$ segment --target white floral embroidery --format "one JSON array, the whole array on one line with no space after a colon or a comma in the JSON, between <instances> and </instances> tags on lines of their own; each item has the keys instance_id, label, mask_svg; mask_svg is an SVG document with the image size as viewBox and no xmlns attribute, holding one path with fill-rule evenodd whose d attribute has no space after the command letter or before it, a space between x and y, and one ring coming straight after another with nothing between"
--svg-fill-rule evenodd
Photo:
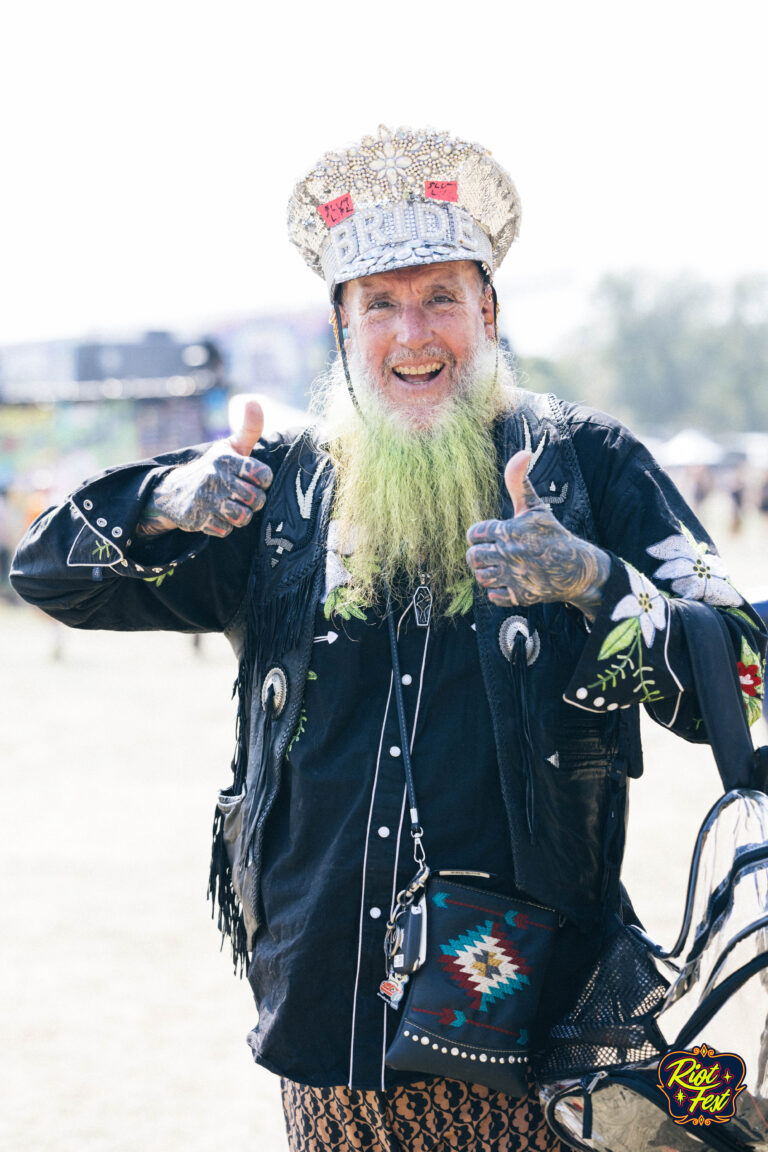
<instances>
[{"instance_id":1,"label":"white floral embroidery","mask_svg":"<svg viewBox=\"0 0 768 1152\"><path fill-rule=\"evenodd\" d=\"M397 152L389 132L383 130L380 137L385 141L382 148L383 158L377 158L370 162L370 169L377 173L382 172L389 182L394 185L405 169L409 168L413 162L411 158L402 152Z\"/></svg>"},{"instance_id":2,"label":"white floral embroidery","mask_svg":"<svg viewBox=\"0 0 768 1152\"><path fill-rule=\"evenodd\" d=\"M665 561L653 574L655 579L670 581L672 589L678 596L702 601L715 606L737 606L743 603L743 599L730 583L727 576L727 569L722 559L709 551L707 542L697 542L685 526L681 524L682 534L669 536L661 542L647 548L648 554Z\"/></svg>"},{"instance_id":3,"label":"white floral embroidery","mask_svg":"<svg viewBox=\"0 0 768 1152\"><path fill-rule=\"evenodd\" d=\"M616 621L632 617L638 619L643 639L648 648L653 644L657 629L663 629L666 624L666 603L663 597L650 581L630 566L625 565L632 593L622 598L612 612L611 619Z\"/></svg>"}]
</instances>

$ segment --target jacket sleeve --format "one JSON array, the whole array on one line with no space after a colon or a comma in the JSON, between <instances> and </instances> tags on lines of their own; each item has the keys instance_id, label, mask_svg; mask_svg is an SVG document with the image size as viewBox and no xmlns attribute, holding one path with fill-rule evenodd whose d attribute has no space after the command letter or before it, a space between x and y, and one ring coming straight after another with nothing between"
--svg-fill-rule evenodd
<instances>
[{"instance_id":1,"label":"jacket sleeve","mask_svg":"<svg viewBox=\"0 0 768 1152\"><path fill-rule=\"evenodd\" d=\"M222 539L179 530L141 541L134 539L136 525L152 489L170 469L202 455L208 444L108 470L85 482L61 506L48 509L32 524L19 546L12 565L11 582L20 596L63 623L78 628L132 631L165 629L186 632L226 631L236 616L245 595L260 514L255 515L250 524ZM275 470L285 452L282 438L258 444L255 453Z\"/></svg>"},{"instance_id":2,"label":"jacket sleeve","mask_svg":"<svg viewBox=\"0 0 768 1152\"><path fill-rule=\"evenodd\" d=\"M759 617L731 583L726 567L709 537L667 475L644 446L621 424L593 410L575 406L566 408L580 465L588 488L599 543L611 556L611 571L603 593L602 604L564 698L577 707L596 712L610 711L642 702L655 720L695 743L706 740L692 685L692 674L676 602L681 598L704 602L726 619L749 723L761 714L766 640Z\"/></svg>"}]
</instances>

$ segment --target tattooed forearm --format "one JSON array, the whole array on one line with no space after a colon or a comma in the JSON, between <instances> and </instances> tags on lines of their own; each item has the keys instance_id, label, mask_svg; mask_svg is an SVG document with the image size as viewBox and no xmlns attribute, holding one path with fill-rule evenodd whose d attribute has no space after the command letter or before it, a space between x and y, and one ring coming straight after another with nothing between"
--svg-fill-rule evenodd
<instances>
[{"instance_id":1,"label":"tattooed forearm","mask_svg":"<svg viewBox=\"0 0 768 1152\"><path fill-rule=\"evenodd\" d=\"M477 580L488 592L489 599L496 604L522 607L541 602L567 602L578 608L590 619L594 619L601 604L602 590L610 570L610 559L604 551L573 534L559 523L549 507L538 497L529 481L521 475L510 488L516 512L512 519L488 521L474 525L467 534L471 546L466 556Z\"/></svg>"},{"instance_id":2,"label":"tattooed forearm","mask_svg":"<svg viewBox=\"0 0 768 1152\"><path fill-rule=\"evenodd\" d=\"M579 609L590 621L594 620L600 608L602 601L602 591L610 573L610 559L604 551L587 542L583 541L584 548L590 552L590 558L585 562L586 571L581 590L574 596L568 598L567 602L572 604Z\"/></svg>"},{"instance_id":3,"label":"tattooed forearm","mask_svg":"<svg viewBox=\"0 0 768 1152\"><path fill-rule=\"evenodd\" d=\"M173 469L158 483L146 505L136 529L137 536L147 538L176 528L189 532L201 532L218 537L225 537L235 528L245 526L266 500L265 492L272 480L272 473L268 466L257 460L237 453L225 441L213 445L201 458Z\"/></svg>"},{"instance_id":4,"label":"tattooed forearm","mask_svg":"<svg viewBox=\"0 0 768 1152\"><path fill-rule=\"evenodd\" d=\"M154 503L154 499L150 497L136 526L135 535L140 538L154 537L172 530L178 526L160 512Z\"/></svg>"}]
</instances>

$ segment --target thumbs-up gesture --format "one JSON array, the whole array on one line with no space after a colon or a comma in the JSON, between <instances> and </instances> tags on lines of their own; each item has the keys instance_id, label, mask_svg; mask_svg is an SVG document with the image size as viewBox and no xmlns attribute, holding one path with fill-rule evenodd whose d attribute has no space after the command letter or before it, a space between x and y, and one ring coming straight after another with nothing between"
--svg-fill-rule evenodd
<instances>
[{"instance_id":1,"label":"thumbs-up gesture","mask_svg":"<svg viewBox=\"0 0 768 1152\"><path fill-rule=\"evenodd\" d=\"M266 501L265 491L273 481L271 468L250 456L262 433L264 420L262 408L254 398L246 402L240 428L229 438L215 442L200 458L174 468L157 484L146 505L136 529L137 535L147 537L177 528L190 532L201 532L218 537L226 537L235 528L248 524L254 514Z\"/></svg>"},{"instance_id":2,"label":"thumbs-up gesture","mask_svg":"<svg viewBox=\"0 0 768 1152\"><path fill-rule=\"evenodd\" d=\"M530 456L530 452L518 452L505 466L505 484L512 500L514 513L511 519L480 522L469 528L467 560L479 584L488 590L488 596L493 604L524 607L539 602L568 602L578 607L590 618L594 618L600 605L601 591L610 570L610 560L605 552L572 533L557 521L551 510L538 496L526 474Z\"/></svg>"}]
</instances>

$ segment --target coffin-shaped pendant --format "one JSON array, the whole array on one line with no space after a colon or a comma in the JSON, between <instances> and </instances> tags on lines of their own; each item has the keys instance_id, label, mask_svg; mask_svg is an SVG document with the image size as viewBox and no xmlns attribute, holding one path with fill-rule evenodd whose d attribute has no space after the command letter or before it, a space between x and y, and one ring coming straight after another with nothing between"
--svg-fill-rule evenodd
<instances>
[{"instance_id":1,"label":"coffin-shaped pendant","mask_svg":"<svg viewBox=\"0 0 768 1152\"><path fill-rule=\"evenodd\" d=\"M419 627L429 627L433 600L432 591L426 583L426 576L421 577L422 582L417 588L414 594L413 603L416 622Z\"/></svg>"}]
</instances>

